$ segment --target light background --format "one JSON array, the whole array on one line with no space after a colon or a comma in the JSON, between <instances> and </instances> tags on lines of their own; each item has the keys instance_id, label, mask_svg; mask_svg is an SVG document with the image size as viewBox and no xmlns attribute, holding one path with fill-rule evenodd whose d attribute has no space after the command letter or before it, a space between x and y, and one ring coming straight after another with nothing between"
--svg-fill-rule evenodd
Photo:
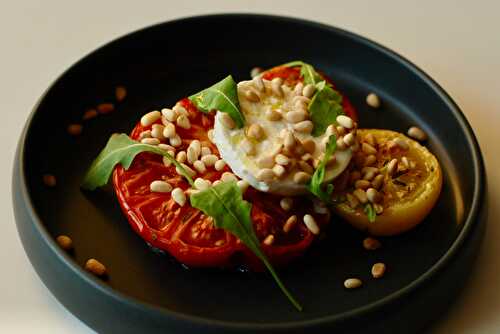
<instances>
[{"instance_id":1,"label":"light background","mask_svg":"<svg viewBox=\"0 0 500 334\"><path fill-rule=\"evenodd\" d=\"M436 326L435 333L500 333L500 291L498 287L500 262L500 227L497 221L500 214L497 204L500 186L500 109L500 6L498 1L328 1L308 0L299 1L283 0L247 1L108 1L87 0L79 1L0 1L0 87L1 137L0 146L3 162L0 166L0 220L2 225L0 239L0 333L92 333L92 331L62 307L42 284L29 263L20 243L15 227L10 194L12 164L16 143L28 114L38 98L55 78L82 56L112 39L132 31L158 22L191 15L226 12L250 12L280 14L305 18L341 27L363 35L397 51L414 62L441 84L462 108L476 132L485 157L489 182L490 207L488 228L476 271L471 273L470 281L462 296L452 307L448 315Z\"/></svg>"}]
</instances>

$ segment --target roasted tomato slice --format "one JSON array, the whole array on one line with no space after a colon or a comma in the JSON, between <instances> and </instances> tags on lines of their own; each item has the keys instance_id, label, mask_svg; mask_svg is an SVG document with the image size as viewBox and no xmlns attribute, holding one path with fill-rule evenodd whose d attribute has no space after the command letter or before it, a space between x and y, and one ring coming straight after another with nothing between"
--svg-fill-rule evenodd
<instances>
[{"instance_id":1,"label":"roasted tomato slice","mask_svg":"<svg viewBox=\"0 0 500 334\"><path fill-rule=\"evenodd\" d=\"M230 233L215 227L213 220L189 205L189 201L182 207L171 198L170 193L156 193L150 191L150 183L155 180L165 180L173 186L188 190L189 184L177 174L173 165L167 167L160 156L148 153L140 153L127 171L119 165L113 173L113 183L121 207L133 229L147 242L152 246L166 251L184 265L196 267L230 267L243 264L255 270L259 270L263 268L261 263L249 249L238 239ZM255 231L265 254L274 265L284 265L303 254L314 240L314 236L301 221L303 215L310 212L311 203L306 199L295 200L292 209L288 211L283 210L280 205L281 196L263 193L250 188L244 193L244 198L253 204L251 214ZM201 113L187 98L178 103L188 111L191 127L187 129L176 127L177 132L182 139L182 145L176 148L176 152L187 149L192 140L198 139L204 147L210 148L212 154L219 155L217 148L208 138L207 131L212 128L214 115ZM218 172L212 167L207 168L207 172L194 176L214 181L220 179L222 173L230 171L228 166ZM131 138L138 140L143 132L152 129L152 125L145 127L138 123L131 134ZM300 80L297 69L290 69L286 80L291 86ZM299 220L286 233L283 228L288 218L295 214ZM317 222L320 226L326 225L330 219L328 214L314 214ZM273 236L273 243L264 242L269 235ZM266 74L271 80L274 72ZM284 73L280 70L276 75ZM154 124L161 124L160 120Z\"/></svg>"}]
</instances>

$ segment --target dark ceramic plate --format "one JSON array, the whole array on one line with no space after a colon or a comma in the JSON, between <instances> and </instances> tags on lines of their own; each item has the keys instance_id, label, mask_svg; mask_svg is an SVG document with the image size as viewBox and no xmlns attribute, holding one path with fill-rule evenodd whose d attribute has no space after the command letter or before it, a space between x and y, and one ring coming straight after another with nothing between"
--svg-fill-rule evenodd
<instances>
[{"instance_id":1,"label":"dark ceramic plate","mask_svg":"<svg viewBox=\"0 0 500 334\"><path fill-rule=\"evenodd\" d=\"M218 15L183 19L154 26L128 35L98 49L70 68L49 88L31 114L19 144L13 179L13 193L18 229L28 256L43 281L61 303L88 325L100 332L116 333L141 332L201 333L316 332L326 329L349 332L417 332L443 311L460 289L471 265L483 231L482 215L484 211L485 178L480 150L470 127L455 103L432 79L399 55L357 35L325 25L289 18L255 15ZM409 233L396 237L383 239L383 250L368 253L360 246L364 235L339 222L332 225L328 238L311 249L304 260L282 271L282 278L306 308L300 314L290 305L268 275L210 270L187 270L166 256L153 252L129 227L110 189L87 194L79 191L79 184L86 169L113 132L129 132L143 112L173 104L180 98L207 86L230 72L238 81L247 78L253 66L267 67L297 59L307 61L331 76L359 111L361 127L386 128L404 132L409 126L417 124L429 134L428 148L438 156L444 171L444 186L439 202L424 223ZM114 113L86 123L82 137L70 137L66 131L67 124L80 120L83 111L101 102L113 100L114 86L126 85L129 95ZM108 267L109 277L103 281L82 270L81 265L91 256L100 260ZM71 235L76 250L71 254L61 251L53 240L59 234ZM377 260L388 264L388 274L381 280L370 279L370 267ZM361 277L366 283L360 290L348 291L342 287L344 279L351 276ZM366 93L375 91L383 101L382 109L373 111L364 102ZM59 182L56 188L47 188L40 182L45 172L55 173Z\"/></svg>"}]
</instances>

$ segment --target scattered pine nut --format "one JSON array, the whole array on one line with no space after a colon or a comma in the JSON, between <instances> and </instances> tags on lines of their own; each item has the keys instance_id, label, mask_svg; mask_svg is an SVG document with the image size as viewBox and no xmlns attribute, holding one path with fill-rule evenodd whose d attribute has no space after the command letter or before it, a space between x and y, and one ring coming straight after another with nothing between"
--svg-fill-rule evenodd
<instances>
[{"instance_id":1,"label":"scattered pine nut","mask_svg":"<svg viewBox=\"0 0 500 334\"><path fill-rule=\"evenodd\" d=\"M291 215L286 221L283 227L283 232L286 233L290 232L290 231L296 224L298 220L297 216L295 215Z\"/></svg>"},{"instance_id":2,"label":"scattered pine nut","mask_svg":"<svg viewBox=\"0 0 500 334\"><path fill-rule=\"evenodd\" d=\"M319 227L316 222L316 221L312 215L308 214L305 214L303 218L304 223L306 226L313 234L318 235L320 231Z\"/></svg>"},{"instance_id":3,"label":"scattered pine nut","mask_svg":"<svg viewBox=\"0 0 500 334\"><path fill-rule=\"evenodd\" d=\"M43 175L43 181L46 186L51 187L55 187L57 183L56 178L54 175L50 174L47 174Z\"/></svg>"},{"instance_id":4,"label":"scattered pine nut","mask_svg":"<svg viewBox=\"0 0 500 334\"><path fill-rule=\"evenodd\" d=\"M425 141L427 138L427 134L421 129L419 127L413 126L414 127L410 127L407 132L408 136L419 141Z\"/></svg>"},{"instance_id":5,"label":"scattered pine nut","mask_svg":"<svg viewBox=\"0 0 500 334\"><path fill-rule=\"evenodd\" d=\"M280 200L280 206L284 211L288 211L292 208L293 204L293 199L289 197L285 197Z\"/></svg>"},{"instance_id":6,"label":"scattered pine nut","mask_svg":"<svg viewBox=\"0 0 500 334\"><path fill-rule=\"evenodd\" d=\"M258 76L263 70L261 67L255 67L251 69L250 74L251 78L254 78Z\"/></svg>"},{"instance_id":7,"label":"scattered pine nut","mask_svg":"<svg viewBox=\"0 0 500 334\"><path fill-rule=\"evenodd\" d=\"M375 250L380 248L381 246L381 245L380 241L376 239L371 237L368 237L363 240L363 247L367 250Z\"/></svg>"},{"instance_id":8,"label":"scattered pine nut","mask_svg":"<svg viewBox=\"0 0 500 334\"><path fill-rule=\"evenodd\" d=\"M124 100L127 94L127 91L125 87L123 86L117 86L115 89L115 96L117 101L120 102Z\"/></svg>"},{"instance_id":9,"label":"scattered pine nut","mask_svg":"<svg viewBox=\"0 0 500 334\"><path fill-rule=\"evenodd\" d=\"M341 115L337 116L336 120L339 125L347 129L350 129L354 127L354 121L349 117L344 115Z\"/></svg>"},{"instance_id":10,"label":"scattered pine nut","mask_svg":"<svg viewBox=\"0 0 500 334\"><path fill-rule=\"evenodd\" d=\"M371 273L374 278L379 278L383 277L386 271L386 265L383 263L376 263L372 266Z\"/></svg>"},{"instance_id":11,"label":"scattered pine nut","mask_svg":"<svg viewBox=\"0 0 500 334\"><path fill-rule=\"evenodd\" d=\"M67 250L71 250L73 246L72 239L69 237L65 235L61 235L56 238L57 243L59 244L62 249Z\"/></svg>"},{"instance_id":12,"label":"scattered pine nut","mask_svg":"<svg viewBox=\"0 0 500 334\"><path fill-rule=\"evenodd\" d=\"M162 193L167 193L171 191L172 191L172 187L168 182L160 180L156 180L150 183L150 190L151 192Z\"/></svg>"},{"instance_id":13,"label":"scattered pine nut","mask_svg":"<svg viewBox=\"0 0 500 334\"><path fill-rule=\"evenodd\" d=\"M71 135L76 136L81 135L83 128L84 127L80 124L70 124L67 129L68 133Z\"/></svg>"},{"instance_id":14,"label":"scattered pine nut","mask_svg":"<svg viewBox=\"0 0 500 334\"><path fill-rule=\"evenodd\" d=\"M105 275L106 271L106 267L100 262L95 259L90 258L87 262L86 261L85 268L86 270L98 276L102 276Z\"/></svg>"},{"instance_id":15,"label":"scattered pine nut","mask_svg":"<svg viewBox=\"0 0 500 334\"><path fill-rule=\"evenodd\" d=\"M114 104L110 103L102 103L98 105L97 104L96 110L97 108L98 113L103 114L107 114L114 111L115 107L114 108Z\"/></svg>"},{"instance_id":16,"label":"scattered pine nut","mask_svg":"<svg viewBox=\"0 0 500 334\"><path fill-rule=\"evenodd\" d=\"M366 102L370 107L375 108L379 108L381 103L379 97L374 93L369 93L366 98Z\"/></svg>"},{"instance_id":17,"label":"scattered pine nut","mask_svg":"<svg viewBox=\"0 0 500 334\"><path fill-rule=\"evenodd\" d=\"M175 202L181 206L185 206L184 205L186 202L186 197L182 189L180 188L176 188L172 190L171 194L172 198Z\"/></svg>"},{"instance_id":18,"label":"scattered pine nut","mask_svg":"<svg viewBox=\"0 0 500 334\"><path fill-rule=\"evenodd\" d=\"M161 113L158 111L152 111L147 113L142 116L140 122L142 126L148 126L152 124L161 118Z\"/></svg>"},{"instance_id":19,"label":"scattered pine nut","mask_svg":"<svg viewBox=\"0 0 500 334\"><path fill-rule=\"evenodd\" d=\"M344 281L344 287L348 289L353 289L358 288L362 286L362 282L360 279L356 278L349 278Z\"/></svg>"},{"instance_id":20,"label":"scattered pine nut","mask_svg":"<svg viewBox=\"0 0 500 334\"><path fill-rule=\"evenodd\" d=\"M274 235L270 234L263 240L263 243L268 246L272 245L274 242Z\"/></svg>"},{"instance_id":21,"label":"scattered pine nut","mask_svg":"<svg viewBox=\"0 0 500 334\"><path fill-rule=\"evenodd\" d=\"M82 117L82 120L86 121L96 117L98 116L98 111L92 108L85 111Z\"/></svg>"},{"instance_id":22,"label":"scattered pine nut","mask_svg":"<svg viewBox=\"0 0 500 334\"><path fill-rule=\"evenodd\" d=\"M225 161L221 159L220 159L216 161L214 165L215 169L215 170L220 171L222 171L226 165Z\"/></svg>"}]
</instances>

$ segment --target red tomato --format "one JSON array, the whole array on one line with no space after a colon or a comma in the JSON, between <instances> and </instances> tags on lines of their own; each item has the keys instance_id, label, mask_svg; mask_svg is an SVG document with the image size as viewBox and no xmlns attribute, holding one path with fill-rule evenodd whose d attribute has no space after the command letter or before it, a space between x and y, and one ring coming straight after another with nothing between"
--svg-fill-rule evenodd
<instances>
[{"instance_id":1,"label":"red tomato","mask_svg":"<svg viewBox=\"0 0 500 334\"><path fill-rule=\"evenodd\" d=\"M165 180L174 187L189 188L189 184L177 174L174 166L165 167L160 156L148 153L140 153L127 171L119 165L113 173L113 184L121 207L133 229L147 242L155 247L166 251L184 265L196 267L230 267L243 264L254 270L264 269L261 262L242 242L230 233L215 227L213 220L189 205L189 201L182 207L172 200L170 193L155 193L150 191L150 183L155 180ZM311 203L306 199L296 200L293 209L286 213L280 206L281 196L263 193L250 188L244 193L244 198L253 204L251 213L254 229L264 252L274 265L285 265L303 254L312 243L314 236L301 221L303 215L310 212ZM218 154L217 147L207 138L207 131L213 127L213 114L200 113L188 99L183 99L179 103L188 110L192 128L188 130L177 127L177 131L182 139L182 144L176 151L186 150L192 140L197 139L206 147L210 148L213 154ZM281 70L265 75L271 79L273 74L286 76L288 84L294 84L300 80L296 69ZM216 171L212 168L208 168L206 173L196 176L215 181L226 171L231 171L227 166L221 171ZM299 220L287 234L283 230L284 223L292 215L297 215ZM137 140L143 131L151 129L151 126L143 127L139 122L131 133L131 138ZM319 226L325 226L330 218L326 215L314 214ZM275 237L272 245L266 245L262 241L271 234Z\"/></svg>"}]
</instances>

